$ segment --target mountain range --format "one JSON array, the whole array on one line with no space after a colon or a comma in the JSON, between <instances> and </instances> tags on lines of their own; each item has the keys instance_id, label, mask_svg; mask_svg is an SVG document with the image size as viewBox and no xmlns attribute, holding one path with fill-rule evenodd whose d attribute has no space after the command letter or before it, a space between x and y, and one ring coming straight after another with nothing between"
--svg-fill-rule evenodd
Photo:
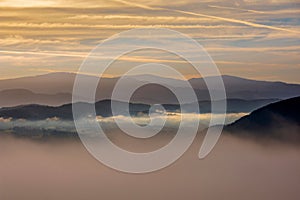
<instances>
[{"instance_id":1,"label":"mountain range","mask_svg":"<svg viewBox=\"0 0 300 200\"><path fill-rule=\"evenodd\" d=\"M42 75L3 80L0 80L0 107L9 107L30 104L37 104L55 106L71 103L73 86L76 74L72 73L64 73L60 72ZM296 84L291 84L280 82L275 82L251 80L232 76L224 75L222 77L226 89L227 99L255 100L264 100L285 99L294 97L300 95L300 85ZM180 88L182 80L149 75L127 76L126 88L130 86L137 81L144 85L135 92L131 99L132 103L155 104L178 104L176 97L172 92L165 87L157 84L149 84L145 78L151 76L151 80L167 81L167 87L176 88L180 91L186 91L185 88ZM96 101L111 99L111 94L115 85L119 78L101 78L98 87L96 95ZM203 78L193 78L188 80L195 92L199 101L206 101L210 100L210 96ZM96 81L99 77L86 75L82 75L86 81ZM218 77L207 77L207 78L213 81Z\"/></svg>"},{"instance_id":2,"label":"mountain range","mask_svg":"<svg viewBox=\"0 0 300 200\"><path fill-rule=\"evenodd\" d=\"M32 120L43 120L49 118L57 117L61 119L70 120L72 119L72 104L65 104L61 106L56 107L43 105L32 104L30 105L22 105L14 107L5 107L0 109L0 117L5 118L21 119ZM232 99L228 99L227 102L227 113L248 113L267 104L278 101L279 100L274 99L264 100L250 100ZM113 115L111 109L111 100L103 100L95 103L95 104L79 102L77 103L83 111L88 108L95 106L96 114L103 117L109 117ZM147 104L135 103L129 103L129 111L131 115L148 114L150 109L151 105ZM187 110L181 110L180 104L163 104L163 106L167 112L177 112L194 113L194 108L191 104L187 104L183 107ZM201 101L198 102L200 113L211 113L211 101ZM126 105L127 107L127 103L118 101L115 101L115 105L120 107ZM118 115L126 115L126 111L118 108ZM83 113L82 116L85 117L91 113Z\"/></svg>"},{"instance_id":3,"label":"mountain range","mask_svg":"<svg viewBox=\"0 0 300 200\"><path fill-rule=\"evenodd\" d=\"M276 141L285 142L291 144L300 144L300 96L297 97L272 103L262 107L239 119L231 124L225 126L224 129L225 133L239 137L255 139L261 141ZM39 105L30 105L7 108L0 109L0 116L3 120L5 118L24 119L34 122L36 120L44 120L50 118L54 118L62 120L72 120L72 104L66 104L66 105L55 107ZM45 129L28 126L27 127L21 126L11 127L15 134L29 136L35 135L62 136L74 136L77 131L64 129ZM87 103L78 103L81 108L91 108L91 106L95 106L97 114L104 117L112 116L110 107L111 105L111 100L104 100L96 103L95 105ZM130 113L133 115L137 115L141 113L147 114L151 105L141 104L134 104L129 104ZM176 105L164 105L165 109L170 111L176 109ZM81 113L81 117L87 117L88 113ZM123 102L115 102L118 105L127 104ZM121 109L119 114L125 114Z\"/></svg>"}]
</instances>

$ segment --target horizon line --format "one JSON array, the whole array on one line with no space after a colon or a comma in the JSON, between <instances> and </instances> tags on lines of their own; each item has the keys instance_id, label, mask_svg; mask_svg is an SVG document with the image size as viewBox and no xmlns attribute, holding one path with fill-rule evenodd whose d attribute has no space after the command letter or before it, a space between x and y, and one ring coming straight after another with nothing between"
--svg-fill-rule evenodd
<instances>
[{"instance_id":1,"label":"horizon line","mask_svg":"<svg viewBox=\"0 0 300 200\"><path fill-rule=\"evenodd\" d=\"M101 77L94 74L85 73L81 73L72 71L50 71L47 73L42 73L33 75L23 76L16 76L4 78L0 78L0 81L4 81L17 79L26 78L31 78L53 74L76 74L78 75L79 74L88 76ZM255 81L274 82L279 82L289 84L300 84L300 82L286 82L282 80L259 79L257 79L245 77L234 75L224 74L220 74L220 76L225 77L223 76L238 78ZM130 75L126 77L145 76L153 76L161 78L166 78L176 80L185 80L179 78L166 76L162 76L154 74L149 73L147 74L142 74ZM123 76L121 75L122 76L116 75L117 76L109 75L104 75L106 76L102 76L102 78L108 78L112 79L115 78L119 78ZM205 77L199 76L191 76L186 79L187 80L197 79L201 79L205 78ZM213 77L217 77L215 76L206 76L207 77L206 78Z\"/></svg>"}]
</instances>

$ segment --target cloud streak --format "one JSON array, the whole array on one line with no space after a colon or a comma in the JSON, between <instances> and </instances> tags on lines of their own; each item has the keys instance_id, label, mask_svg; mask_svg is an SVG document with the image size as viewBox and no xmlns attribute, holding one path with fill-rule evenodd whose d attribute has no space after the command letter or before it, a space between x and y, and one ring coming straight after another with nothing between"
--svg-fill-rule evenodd
<instances>
[{"instance_id":1,"label":"cloud streak","mask_svg":"<svg viewBox=\"0 0 300 200\"><path fill-rule=\"evenodd\" d=\"M41 71L49 69L57 71L66 70L75 71L82 61L91 50L103 40L122 31L134 28L168 28L177 30L197 40L210 54L218 65L222 73L245 77L250 75L244 71L255 68L256 72L251 72L251 77L269 77L271 67L278 80L288 82L300 82L299 77L295 77L300 71L299 65L300 39L299 3L294 4L291 0L279 1L239 1L240 6L229 0L223 1L211 0L203 1L191 0L167 2L160 0L149 1L145 0L136 1L120 0L114 1L96 0L50 0L42 1L36 0L28 2L24 6L24 1L18 0L0 0L0 19L2 16L0 35L0 64L0 79L6 79L10 77L16 77L36 75L32 69ZM114 73L119 70L127 69L134 64L145 62L160 62L165 63L177 69L187 67L180 60L172 59L159 54L152 54L148 57L126 56L120 58L121 62L116 62ZM193 70L186 70L186 74L191 75ZM113 46L110 50L116 49Z\"/></svg>"},{"instance_id":2,"label":"cloud streak","mask_svg":"<svg viewBox=\"0 0 300 200\"><path fill-rule=\"evenodd\" d=\"M218 20L223 21L240 24L249 26L257 28L264 28L279 31L283 31L295 34L300 34L300 31L284 28L267 25L251 22L246 21L238 19L222 17L217 16L213 15L204 14L187 11L182 10L165 8L157 7L144 6L136 3L133 4L129 2L121 0L117 0L117 1L125 4L142 8L150 10L162 10L171 11L183 14L187 14L189 15L203 17Z\"/></svg>"},{"instance_id":3,"label":"cloud streak","mask_svg":"<svg viewBox=\"0 0 300 200\"><path fill-rule=\"evenodd\" d=\"M187 24L176 25L170 24L157 24L153 25L131 24L124 24L120 25L106 24L84 24L62 23L0 23L1 28L2 27L13 27L18 28L16 27L29 28L89 28L110 29L122 29L143 28L163 28L184 29L212 29L233 28L237 28L236 26L220 25L209 25Z\"/></svg>"},{"instance_id":4,"label":"cloud streak","mask_svg":"<svg viewBox=\"0 0 300 200\"><path fill-rule=\"evenodd\" d=\"M257 14L263 14L266 12L254 10L248 9L244 9L231 7L221 6L211 5L207 5L212 8L226 9L231 10L235 10L249 12Z\"/></svg>"}]
</instances>

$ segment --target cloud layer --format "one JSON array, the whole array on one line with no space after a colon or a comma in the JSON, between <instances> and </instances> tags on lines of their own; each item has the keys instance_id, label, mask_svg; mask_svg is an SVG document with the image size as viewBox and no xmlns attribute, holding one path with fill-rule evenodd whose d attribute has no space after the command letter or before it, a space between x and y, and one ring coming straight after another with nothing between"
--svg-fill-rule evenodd
<instances>
[{"instance_id":1,"label":"cloud layer","mask_svg":"<svg viewBox=\"0 0 300 200\"><path fill-rule=\"evenodd\" d=\"M17 0L10 1L2 0L0 4L0 24L1 28L0 35L0 79L38 74L48 71L67 71L74 72L90 51L103 40L122 31L134 28L161 27L180 31L196 39L211 55L223 74L229 74L257 79L283 80L289 82L300 82L298 75L300 59L299 53L300 39L300 21L299 16L300 4L292 0L272 1L222 1L210 0L198 2L194 0L167 2L159 0L153 1L134 1L114 0L110 1L52 0L45 1L35 0L25 2ZM127 55L127 60L123 60L119 65L129 66L149 62L150 59L169 64L168 60L175 60L171 55L162 58L157 54L149 54L149 58L142 58L136 59L136 55ZM186 69L186 75L190 77L197 76L191 69ZM183 68L188 67L187 62L178 64ZM118 70L113 70L110 75L118 75Z\"/></svg>"}]
</instances>

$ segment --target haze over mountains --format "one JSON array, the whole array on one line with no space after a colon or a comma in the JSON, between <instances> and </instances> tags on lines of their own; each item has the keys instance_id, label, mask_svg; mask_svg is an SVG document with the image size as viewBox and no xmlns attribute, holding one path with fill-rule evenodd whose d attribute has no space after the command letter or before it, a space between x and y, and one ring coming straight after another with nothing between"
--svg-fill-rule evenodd
<instances>
[{"instance_id":1,"label":"haze over mountains","mask_svg":"<svg viewBox=\"0 0 300 200\"><path fill-rule=\"evenodd\" d=\"M300 142L300 96L270 104L256 110L251 113L224 127L225 132L231 135L246 138L258 139L260 141L278 141L298 145ZM0 108L1 131L8 131L13 134L31 137L36 136L56 136L60 137L69 136L73 137L76 136L76 130L73 123L72 107L71 103L66 105L55 107L36 105L19 106L10 108ZM104 121L104 127L110 129L114 127L114 121L110 121L113 115L110 108L111 104L111 100L104 100L96 103L95 105L87 103L78 103L83 111L87 108L95 107L97 116L101 116ZM149 111L150 105L144 104L131 104L129 106L130 114L136 118L144 118ZM170 112L178 108L176 105L164 105L165 109ZM127 117L124 110L118 109L120 116L126 121ZM81 112L82 121L90 117L90 113ZM128 103L116 102L116 106ZM177 127L175 124L169 127L172 130ZM200 116L193 115L195 118Z\"/></svg>"},{"instance_id":2,"label":"haze over mountains","mask_svg":"<svg viewBox=\"0 0 300 200\"><path fill-rule=\"evenodd\" d=\"M70 73L51 73L49 74L5 80L0 80L0 107L6 107L27 104L40 104L54 106L70 103L72 98L71 95L76 74ZM229 99L256 100L267 99L271 99L270 102L279 99L286 99L300 95L300 85L296 84L290 84L279 82L260 81L245 79L237 77L224 75L223 78L228 100ZM159 103L162 104L178 104L177 100L175 96L171 91L164 87L156 84L147 84L136 91L130 101L147 104ZM110 99L114 87L119 78L101 78L96 96L96 101ZM195 91L199 101L206 101L210 99L209 94L204 79L200 78L195 79L190 79L189 81ZM132 83L138 81L142 83L148 83L145 81L145 76L150 76L154 80L161 80L166 78L149 75L139 75L127 77L128 88ZM167 82L169 87L177 87L181 85L180 83L182 80L168 78ZM80 75L85 77L86 80L97 80L96 76ZM214 79L217 77L208 77L208 79ZM180 88L179 89L184 91L186 88Z\"/></svg>"},{"instance_id":3,"label":"haze over mountains","mask_svg":"<svg viewBox=\"0 0 300 200\"><path fill-rule=\"evenodd\" d=\"M52 106L60 105L66 103L71 102L72 98L71 94L69 93L65 93L49 94L35 93L29 90L25 89L12 89L10 90L6 90L0 91L0 107L7 107L21 105L35 104L48 105L54 105Z\"/></svg>"},{"instance_id":4,"label":"haze over mountains","mask_svg":"<svg viewBox=\"0 0 300 200\"><path fill-rule=\"evenodd\" d=\"M293 97L300 95L300 85L278 82L256 81L226 75L222 77L226 88L227 98L227 113L251 113L225 128L225 130L235 135L251 135L251 137L271 137L290 142L298 142L300 137L299 134L300 120L298 115L299 111L300 97ZM69 73L53 73L44 75L7 80L0 80L0 93L0 118L3 120L27 120L32 122L36 121L51 120L72 121L73 117L72 112L72 98L71 94L73 87L73 83L76 75ZM185 88L181 88L181 80L149 75L138 75L126 77L128 81L126 86L129 87L136 81L146 84L137 90L134 94L129 105L129 111L132 116L138 116L148 114L150 108L153 103L161 103L168 113L180 112L185 113L194 113L193 106L185 105L183 110L178 103L175 95L165 87L155 84L147 84L146 80L151 76L151 79L160 82L167 80L168 87L176 87L180 90L185 90ZM105 117L112 117L110 94L119 78L102 78L96 96L96 100L98 100L95 104L86 102L77 102L82 108L95 107L97 116ZM193 102L199 104L200 113L211 113L211 104L204 79L199 78L189 80L198 97L199 102ZM90 80L95 81L98 77L82 75L86 81ZM121 109L117 109L120 115L126 116L127 112ZM117 107L128 103L116 101ZM82 112L83 119L91 114ZM22 127L19 131L23 132L25 128L31 127ZM206 77L209 79L216 79L216 77ZM287 134L288 126L291 131Z\"/></svg>"}]
</instances>

